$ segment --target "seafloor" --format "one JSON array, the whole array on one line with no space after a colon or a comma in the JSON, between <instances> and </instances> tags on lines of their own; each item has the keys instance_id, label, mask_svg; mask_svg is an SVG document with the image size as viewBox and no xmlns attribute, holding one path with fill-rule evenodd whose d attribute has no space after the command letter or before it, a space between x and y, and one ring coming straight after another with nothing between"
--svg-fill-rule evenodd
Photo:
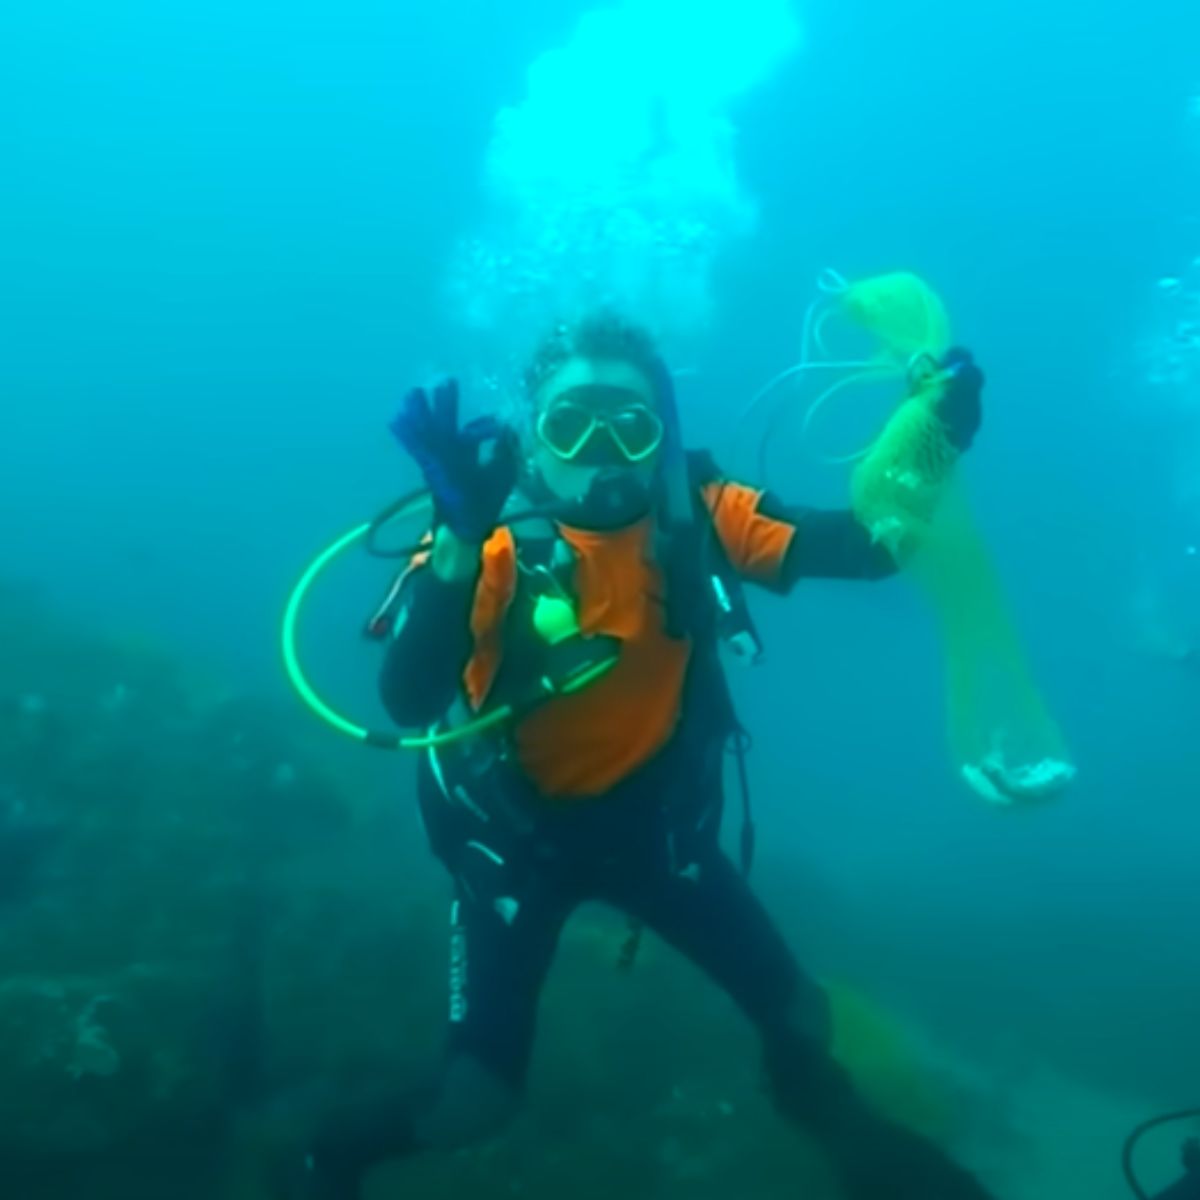
<instances>
[{"instance_id":1,"label":"seafloor","mask_svg":"<svg viewBox=\"0 0 1200 1200\"><path fill-rule=\"evenodd\" d=\"M142 642L88 633L53 617L32 593L0 590L0 1193L7 1200L261 1199L275 1150L296 1134L315 1095L365 1079L419 1077L437 1057L445 999L445 883L431 866L404 797L379 786L380 773L327 750L301 713L273 710ZM615 967L625 928L615 915L587 909L570 925L542 1005L542 1026L524 1115L506 1136L475 1150L381 1168L370 1181L370 1197L505 1198L764 1200L833 1196L818 1155L775 1117L765 1096L754 1040L726 999L649 937L632 971ZM942 1139L1012 1200L1116 1200L1126 1194L1115 1163L1122 1135L1145 1112L1135 1101L1098 1094L1033 1061L987 1068L874 1002L848 981L834 982L841 1052L880 1105ZM1169 1142L1151 1146L1145 1166L1152 1181L1170 1178Z\"/></svg>"}]
</instances>

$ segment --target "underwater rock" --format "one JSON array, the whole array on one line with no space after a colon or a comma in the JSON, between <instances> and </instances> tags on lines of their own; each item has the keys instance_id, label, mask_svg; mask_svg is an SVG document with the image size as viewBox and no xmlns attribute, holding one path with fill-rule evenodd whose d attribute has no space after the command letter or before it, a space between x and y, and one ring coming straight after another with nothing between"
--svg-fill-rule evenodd
<instances>
[{"instance_id":1,"label":"underwater rock","mask_svg":"<svg viewBox=\"0 0 1200 1200\"><path fill-rule=\"evenodd\" d=\"M64 831L62 826L49 821L30 818L23 810L6 809L0 796L0 905L17 902L26 898L37 886L38 873L47 856L61 839Z\"/></svg>"},{"instance_id":2,"label":"underwater rock","mask_svg":"<svg viewBox=\"0 0 1200 1200\"><path fill-rule=\"evenodd\" d=\"M267 1140L294 1133L304 1114L278 1098L319 1094L344 1080L416 1080L438 1059L445 1026L448 880L431 861L411 806L411 764L397 758L383 773L395 779L373 813L350 805L335 773L314 758L307 716L283 717L257 699L194 684L187 668L156 648L69 628L28 603L20 609L20 636L0 649L0 830L51 829L16 902L0 910L0 1181L13 1161L37 1182L19 1200L175 1196L230 1157L249 1178L260 1168ZM590 907L570 922L543 1001L527 1113L499 1143L397 1167L398 1193L447 1200L467 1194L608 1200L615 1194L772 1200L782 1179L795 1180L794 1194L823 1195L824 1175L811 1146L775 1117L762 1086L759 1047L728 999L651 936L632 970L618 970L628 922ZM895 1052L892 1033L861 1019L854 1026L898 1103L910 1105L921 1093ZM198 1183L185 1195L259 1197L262 1193ZM183 1149L189 1167L147 1184L165 1159ZM34 844L19 832L8 845L22 863ZM63 1184L57 1170L65 1160L86 1165Z\"/></svg>"},{"instance_id":3,"label":"underwater rock","mask_svg":"<svg viewBox=\"0 0 1200 1200\"><path fill-rule=\"evenodd\" d=\"M92 1154L178 1129L210 1127L263 1080L263 972L274 928L290 916L277 902L276 876L313 854L337 854L336 832L347 828L339 798L269 706L197 684L184 663L141 639L115 639L62 622L25 592L0 588L0 616L6 631L0 650L0 1006L0 1158ZM316 958L286 964L290 973L320 968ZM306 985L294 975L276 984L282 991ZM307 894L296 888L297 908L304 909Z\"/></svg>"},{"instance_id":4,"label":"underwater rock","mask_svg":"<svg viewBox=\"0 0 1200 1200\"><path fill-rule=\"evenodd\" d=\"M220 1069L203 1050L200 1034L206 1015L204 993L188 975L136 968L103 977L21 976L5 979L0 989L0 1155L44 1156L101 1152L145 1130L198 1119L220 1096Z\"/></svg>"}]
</instances>

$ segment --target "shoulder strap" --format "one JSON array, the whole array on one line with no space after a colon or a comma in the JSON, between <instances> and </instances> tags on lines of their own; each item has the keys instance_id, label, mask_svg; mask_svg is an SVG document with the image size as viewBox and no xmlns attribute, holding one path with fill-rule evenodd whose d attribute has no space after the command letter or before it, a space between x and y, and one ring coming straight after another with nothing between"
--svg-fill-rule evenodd
<instances>
[{"instance_id":1,"label":"shoulder strap","mask_svg":"<svg viewBox=\"0 0 1200 1200\"><path fill-rule=\"evenodd\" d=\"M743 582L725 552L703 493L705 487L723 479L711 454L705 450L688 453L687 464L693 504L691 520L663 531L658 546L660 562L666 576L669 632L676 636L692 636L696 642L728 645L738 657L754 660L761 656L762 646L747 604Z\"/></svg>"}]
</instances>

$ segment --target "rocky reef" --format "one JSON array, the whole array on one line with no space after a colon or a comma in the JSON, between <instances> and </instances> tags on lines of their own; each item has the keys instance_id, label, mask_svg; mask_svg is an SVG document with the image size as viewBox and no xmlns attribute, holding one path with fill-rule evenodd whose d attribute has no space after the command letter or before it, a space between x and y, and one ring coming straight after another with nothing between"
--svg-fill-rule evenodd
<instances>
[{"instance_id":1,"label":"rocky reef","mask_svg":"<svg viewBox=\"0 0 1200 1200\"><path fill-rule=\"evenodd\" d=\"M13 1200L261 1197L270 1147L290 1132L289 1098L357 1075L419 1071L438 1054L444 1002L446 885L429 864L400 781L387 805L353 804L342 776L315 752L307 716L215 685L159 647L78 628L54 616L36 596L11 588L0 591L0 1180ZM505 1139L469 1152L381 1169L370 1194L491 1197L738 1196L740 1200L826 1193L825 1173L809 1147L775 1120L762 1090L756 1046L727 1000L650 939L633 971L615 969L625 930L619 917L596 910L573 921L547 990L528 1110ZM915 1080L892 1031L860 999L847 994L849 1058L874 1078L880 1100L944 1134L955 1107Z\"/></svg>"}]
</instances>

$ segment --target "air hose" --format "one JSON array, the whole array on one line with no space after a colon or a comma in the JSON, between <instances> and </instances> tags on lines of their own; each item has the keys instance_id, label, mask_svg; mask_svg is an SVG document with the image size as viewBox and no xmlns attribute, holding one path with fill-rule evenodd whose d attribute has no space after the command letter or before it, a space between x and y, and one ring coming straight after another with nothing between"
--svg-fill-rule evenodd
<instances>
[{"instance_id":1,"label":"air hose","mask_svg":"<svg viewBox=\"0 0 1200 1200\"><path fill-rule=\"evenodd\" d=\"M486 732L517 717L517 706L507 704L494 707L474 720L450 729L434 729L423 735L401 735L389 730L373 730L345 717L326 702L312 685L301 663L297 645L298 627L303 607L316 580L341 555L362 542L376 558L410 558L425 548L421 545L389 549L379 546L379 536L385 525L401 516L412 516L429 506L428 492L418 491L398 499L371 521L358 524L325 548L307 567L289 594L281 624L281 647L287 679L306 706L328 725L364 745L387 750L424 750L443 746ZM556 694L571 694L588 686L613 666L616 659L608 659L582 668L559 683L544 679L545 700Z\"/></svg>"}]
</instances>

